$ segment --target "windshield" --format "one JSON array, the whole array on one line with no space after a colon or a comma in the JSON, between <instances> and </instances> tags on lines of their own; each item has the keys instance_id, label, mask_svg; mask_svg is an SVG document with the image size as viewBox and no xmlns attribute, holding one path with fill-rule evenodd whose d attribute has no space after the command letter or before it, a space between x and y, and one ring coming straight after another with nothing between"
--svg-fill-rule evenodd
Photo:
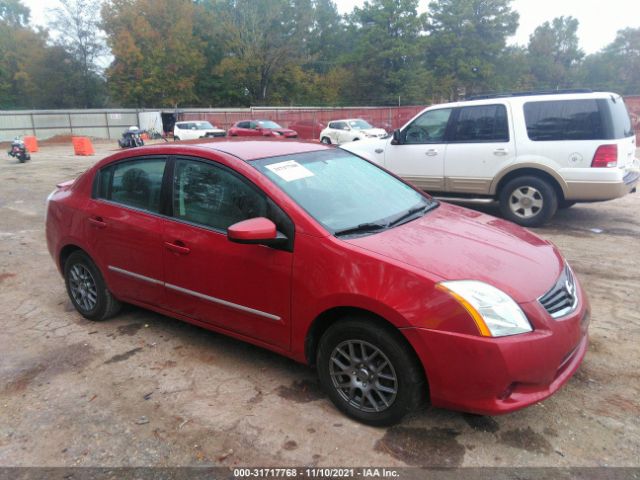
<instances>
[{"instance_id":1,"label":"windshield","mask_svg":"<svg viewBox=\"0 0 640 480\"><path fill-rule=\"evenodd\" d=\"M360 119L355 119L357 120L349 120L348 123L351 128L354 129L360 130L365 129L369 129L374 128L374 127L364 120Z\"/></svg>"},{"instance_id":2,"label":"windshield","mask_svg":"<svg viewBox=\"0 0 640 480\"><path fill-rule=\"evenodd\" d=\"M259 127L270 129L278 129L282 128L280 125L272 121L268 120L258 120L257 123L261 126Z\"/></svg>"},{"instance_id":3,"label":"windshield","mask_svg":"<svg viewBox=\"0 0 640 480\"><path fill-rule=\"evenodd\" d=\"M196 128L198 130L204 130L216 128L209 122L207 121L203 121L201 122L195 122Z\"/></svg>"},{"instance_id":4,"label":"windshield","mask_svg":"<svg viewBox=\"0 0 640 480\"><path fill-rule=\"evenodd\" d=\"M329 231L337 235L359 235L378 231L395 226L423 215L427 210L438 204L376 166L348 152L338 149L332 149L256 160L251 163L264 174Z\"/></svg>"}]
</instances>

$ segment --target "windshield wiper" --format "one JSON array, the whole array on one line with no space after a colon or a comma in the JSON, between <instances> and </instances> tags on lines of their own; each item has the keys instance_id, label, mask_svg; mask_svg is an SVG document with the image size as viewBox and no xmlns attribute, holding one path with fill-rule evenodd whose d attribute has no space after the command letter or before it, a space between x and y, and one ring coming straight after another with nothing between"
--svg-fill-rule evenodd
<instances>
[{"instance_id":1,"label":"windshield wiper","mask_svg":"<svg viewBox=\"0 0 640 480\"><path fill-rule=\"evenodd\" d=\"M333 235L338 236L353 234L371 232L388 228L388 224L377 223L371 222L363 223L356 226L347 228L340 230L335 231Z\"/></svg>"},{"instance_id":2,"label":"windshield wiper","mask_svg":"<svg viewBox=\"0 0 640 480\"><path fill-rule=\"evenodd\" d=\"M409 219L416 214L421 213L426 213L427 209L431 209L435 205L426 203L421 205L416 206L409 209L388 223L388 227L396 226L402 223L406 220Z\"/></svg>"}]
</instances>

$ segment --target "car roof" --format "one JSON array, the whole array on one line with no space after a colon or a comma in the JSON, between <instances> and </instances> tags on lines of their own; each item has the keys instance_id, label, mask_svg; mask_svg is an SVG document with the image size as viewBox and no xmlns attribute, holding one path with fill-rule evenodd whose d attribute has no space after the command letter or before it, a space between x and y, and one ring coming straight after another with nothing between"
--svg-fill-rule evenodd
<instances>
[{"instance_id":1,"label":"car roof","mask_svg":"<svg viewBox=\"0 0 640 480\"><path fill-rule=\"evenodd\" d=\"M151 155L155 154L170 155L202 155L204 149L230 155L244 161L250 161L265 158L330 149L335 148L315 142L288 140L283 139L279 140L258 138L249 140L231 138L205 141L200 139L170 144L164 143L139 147L134 150L141 155ZM104 160L106 164L126 157L126 150Z\"/></svg>"},{"instance_id":2,"label":"car roof","mask_svg":"<svg viewBox=\"0 0 640 480\"><path fill-rule=\"evenodd\" d=\"M209 148L221 152L226 153L247 161L271 157L324 150L333 148L318 143L301 141L263 139L247 140L240 140L230 139L225 141L216 141L208 143L198 144L204 148Z\"/></svg>"}]
</instances>

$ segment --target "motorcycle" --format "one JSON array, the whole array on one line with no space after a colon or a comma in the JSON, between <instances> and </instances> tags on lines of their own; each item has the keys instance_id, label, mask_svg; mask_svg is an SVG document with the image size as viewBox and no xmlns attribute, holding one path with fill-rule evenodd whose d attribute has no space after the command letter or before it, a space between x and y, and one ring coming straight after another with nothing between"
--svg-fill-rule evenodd
<instances>
[{"instance_id":1,"label":"motorcycle","mask_svg":"<svg viewBox=\"0 0 640 480\"><path fill-rule=\"evenodd\" d=\"M121 139L118 139L118 143L121 148L130 148L139 147L144 145L144 141L141 137L142 131L136 127L130 127L129 129L123 132Z\"/></svg>"},{"instance_id":2,"label":"motorcycle","mask_svg":"<svg viewBox=\"0 0 640 480\"><path fill-rule=\"evenodd\" d=\"M20 163L23 163L31 158L25 146L24 142L20 137L16 137L11 144L11 148L8 152L9 155L13 157L18 159Z\"/></svg>"}]
</instances>

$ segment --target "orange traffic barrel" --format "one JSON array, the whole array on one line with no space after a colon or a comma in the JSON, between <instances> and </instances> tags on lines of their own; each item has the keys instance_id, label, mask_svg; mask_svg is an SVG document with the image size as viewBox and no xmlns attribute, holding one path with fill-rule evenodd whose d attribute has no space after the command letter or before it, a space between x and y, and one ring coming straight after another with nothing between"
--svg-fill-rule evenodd
<instances>
[{"instance_id":1,"label":"orange traffic barrel","mask_svg":"<svg viewBox=\"0 0 640 480\"><path fill-rule=\"evenodd\" d=\"M37 140L35 136L24 136L23 140L27 151L31 153L40 151L39 150Z\"/></svg>"},{"instance_id":2,"label":"orange traffic barrel","mask_svg":"<svg viewBox=\"0 0 640 480\"><path fill-rule=\"evenodd\" d=\"M95 154L92 144L88 137L72 137L72 141L75 155L87 156Z\"/></svg>"}]
</instances>

